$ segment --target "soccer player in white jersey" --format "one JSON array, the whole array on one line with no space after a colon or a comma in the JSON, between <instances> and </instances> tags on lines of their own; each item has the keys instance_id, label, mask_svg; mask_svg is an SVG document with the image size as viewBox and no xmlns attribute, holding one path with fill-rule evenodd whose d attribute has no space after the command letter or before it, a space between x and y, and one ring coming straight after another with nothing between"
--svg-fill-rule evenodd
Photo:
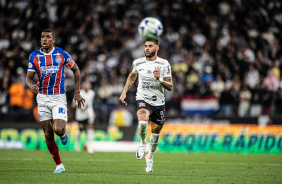
<instances>
[{"instance_id":1,"label":"soccer player in white jersey","mask_svg":"<svg viewBox=\"0 0 282 184\"><path fill-rule=\"evenodd\" d=\"M76 108L75 117L79 124L79 128L76 133L75 149L77 152L80 151L79 143L80 141L80 133L82 130L86 130L87 134L87 140L88 142L93 141L94 137L94 112L93 103L95 95L95 93L91 88L91 84L89 81L85 81L82 85L82 88L80 92L81 96L85 99L85 102L84 107L78 108L77 104L73 102L72 107L75 108ZM88 150L90 153L94 153L92 151Z\"/></svg>"},{"instance_id":2,"label":"soccer player in white jersey","mask_svg":"<svg viewBox=\"0 0 282 184\"><path fill-rule=\"evenodd\" d=\"M145 156L146 162L146 172L153 172L153 155L158 145L160 133L164 123L165 119L164 117L165 113L165 102L164 89L171 91L173 87L171 71L171 67L168 61L157 56L157 53L159 49L158 40L156 39L146 39L144 46L145 57L137 59L133 62L133 70L129 75L126 82L124 89L119 99L120 99L123 104L128 105L125 101L127 91L129 90L138 76L139 80L136 96L137 113L138 123L138 132L141 139L141 143L136 152L137 159L142 159L144 155L147 142L146 143L146 138L148 122L151 121L151 135L149 145L149 153Z\"/></svg>"},{"instance_id":3,"label":"soccer player in white jersey","mask_svg":"<svg viewBox=\"0 0 282 184\"><path fill-rule=\"evenodd\" d=\"M60 158L58 147L54 139L54 133L59 136L62 144L66 146L68 138L66 133L67 111L67 105L64 84L65 77L64 72L64 66L68 67L74 72L75 86L75 91L74 98L77 103L79 108L84 105L85 100L80 96L80 71L78 67L67 52L58 47L54 47L54 45L56 38L53 30L49 29L42 30L41 39L41 49L32 52L29 59L28 69L26 78L26 82L33 92L37 93L38 113L40 123L43 129L48 149L56 164L56 168L54 173L63 173L65 170ZM35 85L33 81L36 72L38 75L39 80Z\"/></svg>"}]
</instances>

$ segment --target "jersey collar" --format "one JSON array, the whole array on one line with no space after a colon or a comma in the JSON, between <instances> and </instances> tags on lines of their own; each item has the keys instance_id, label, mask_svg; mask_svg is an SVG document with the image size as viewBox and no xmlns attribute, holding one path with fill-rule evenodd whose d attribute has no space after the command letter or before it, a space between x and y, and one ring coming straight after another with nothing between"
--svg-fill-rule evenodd
<instances>
[{"instance_id":1,"label":"jersey collar","mask_svg":"<svg viewBox=\"0 0 282 184\"><path fill-rule=\"evenodd\" d=\"M40 52L45 55L51 55L53 52L55 48L54 46L53 49L48 53L46 53L41 50L43 48L40 48Z\"/></svg>"},{"instance_id":2,"label":"jersey collar","mask_svg":"<svg viewBox=\"0 0 282 184\"><path fill-rule=\"evenodd\" d=\"M151 61L147 60L145 56L145 59L148 63L149 62L156 62L157 61L159 57L157 56L155 60Z\"/></svg>"}]
</instances>

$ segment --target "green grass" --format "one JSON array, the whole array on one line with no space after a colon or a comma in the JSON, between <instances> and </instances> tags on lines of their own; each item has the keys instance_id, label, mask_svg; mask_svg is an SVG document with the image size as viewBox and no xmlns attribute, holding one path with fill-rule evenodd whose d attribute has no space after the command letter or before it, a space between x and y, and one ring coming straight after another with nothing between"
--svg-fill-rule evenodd
<instances>
[{"instance_id":1,"label":"green grass","mask_svg":"<svg viewBox=\"0 0 282 184\"><path fill-rule=\"evenodd\" d=\"M0 184L17 183L68 183L66 184L75 183L120 183L147 184L152 183L156 184L169 183L191 183L202 184L206 183L210 184L215 183L233 184L247 183L251 184L282 183L282 155L251 154L247 155L243 154L227 154L205 153L156 153L154 157L154 173L145 173L145 159L137 160L134 153L97 153L90 155L85 152L78 153L74 152L62 151L60 153L62 161L67 171L62 174L53 174L55 165L48 151L31 151L9 150L0 150Z\"/></svg>"}]
</instances>

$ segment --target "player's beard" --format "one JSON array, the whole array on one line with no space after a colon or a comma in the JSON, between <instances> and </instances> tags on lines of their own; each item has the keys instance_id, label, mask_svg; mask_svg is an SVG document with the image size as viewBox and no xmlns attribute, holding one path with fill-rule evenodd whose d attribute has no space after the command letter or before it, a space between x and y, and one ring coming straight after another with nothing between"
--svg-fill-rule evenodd
<instances>
[{"instance_id":1,"label":"player's beard","mask_svg":"<svg viewBox=\"0 0 282 184\"><path fill-rule=\"evenodd\" d=\"M148 58L153 58L151 57L155 56L156 51L155 50L151 52L147 55L145 51L145 56Z\"/></svg>"}]
</instances>

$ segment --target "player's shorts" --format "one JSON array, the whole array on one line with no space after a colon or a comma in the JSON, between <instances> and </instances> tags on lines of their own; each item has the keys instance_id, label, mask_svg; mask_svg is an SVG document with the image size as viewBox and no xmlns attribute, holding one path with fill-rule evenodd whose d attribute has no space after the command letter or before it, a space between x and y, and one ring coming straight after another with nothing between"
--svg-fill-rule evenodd
<instances>
[{"instance_id":1,"label":"player's shorts","mask_svg":"<svg viewBox=\"0 0 282 184\"><path fill-rule=\"evenodd\" d=\"M79 128L82 129L86 129L86 128L89 123L89 119L84 119L86 120L82 120L78 121L79 125Z\"/></svg>"},{"instance_id":2,"label":"player's shorts","mask_svg":"<svg viewBox=\"0 0 282 184\"><path fill-rule=\"evenodd\" d=\"M50 120L51 119L55 120L56 119L61 119L65 121L67 121L68 117L67 116L67 108L66 95L64 94L52 95L48 95L38 94L36 98L37 98L38 108L38 116L40 121Z\"/></svg>"},{"instance_id":3,"label":"player's shorts","mask_svg":"<svg viewBox=\"0 0 282 184\"><path fill-rule=\"evenodd\" d=\"M144 108L148 110L150 113L150 121L151 121L159 125L163 125L165 120L165 107L164 105L158 106L153 106L149 104L142 100L137 100L136 102L137 112L140 109Z\"/></svg>"}]
</instances>

